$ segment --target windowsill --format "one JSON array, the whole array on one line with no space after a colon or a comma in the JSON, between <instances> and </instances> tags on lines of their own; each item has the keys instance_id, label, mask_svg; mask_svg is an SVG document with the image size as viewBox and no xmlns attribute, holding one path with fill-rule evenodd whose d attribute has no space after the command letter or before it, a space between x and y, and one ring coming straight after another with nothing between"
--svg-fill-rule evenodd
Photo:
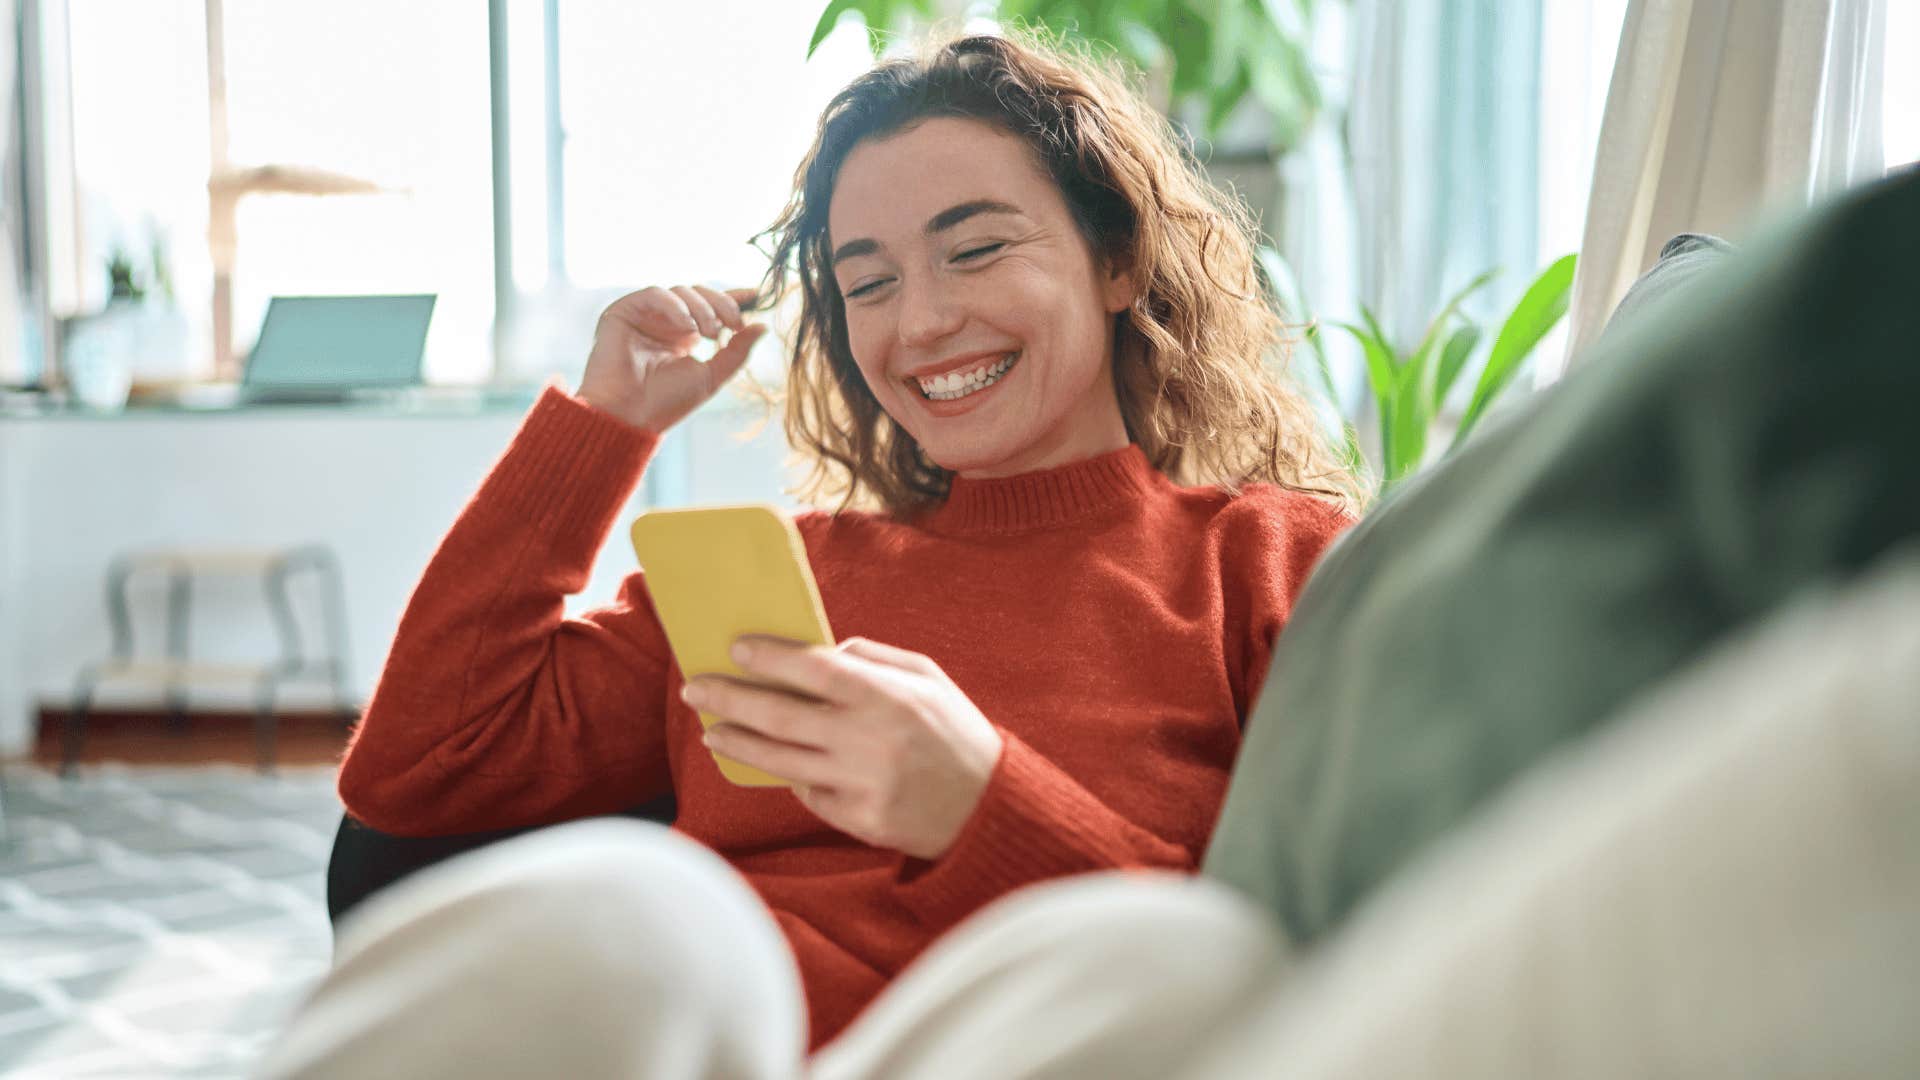
<instances>
[{"instance_id":1,"label":"windowsill","mask_svg":"<svg viewBox=\"0 0 1920 1080\"><path fill-rule=\"evenodd\" d=\"M343 401L258 403L240 400L236 394L209 394L201 397L158 401L132 401L120 408L96 409L74 401L15 394L0 399L0 420L78 420L167 419L200 417L339 416L454 417L525 412L538 394L538 387L421 387L397 391L360 394Z\"/></svg>"}]
</instances>

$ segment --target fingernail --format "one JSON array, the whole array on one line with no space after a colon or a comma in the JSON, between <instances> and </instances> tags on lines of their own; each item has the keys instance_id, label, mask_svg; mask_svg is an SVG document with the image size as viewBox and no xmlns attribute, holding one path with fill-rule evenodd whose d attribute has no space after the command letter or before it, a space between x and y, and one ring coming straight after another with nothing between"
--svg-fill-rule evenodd
<instances>
[{"instance_id":1,"label":"fingernail","mask_svg":"<svg viewBox=\"0 0 1920 1080\"><path fill-rule=\"evenodd\" d=\"M704 691L699 687L692 684L685 684L679 694L686 704L697 707L704 701Z\"/></svg>"},{"instance_id":2,"label":"fingernail","mask_svg":"<svg viewBox=\"0 0 1920 1080\"><path fill-rule=\"evenodd\" d=\"M735 641L730 650L730 656L734 662L744 666L749 662L753 653L752 647L744 641Z\"/></svg>"}]
</instances>

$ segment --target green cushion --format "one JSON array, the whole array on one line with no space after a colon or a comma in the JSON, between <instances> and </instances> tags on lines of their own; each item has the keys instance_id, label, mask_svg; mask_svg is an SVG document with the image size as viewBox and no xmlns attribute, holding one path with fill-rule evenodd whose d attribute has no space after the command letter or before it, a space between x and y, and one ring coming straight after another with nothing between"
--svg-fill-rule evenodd
<instances>
[{"instance_id":1,"label":"green cushion","mask_svg":"<svg viewBox=\"0 0 1920 1080\"><path fill-rule=\"evenodd\" d=\"M1849 578L1920 527L1920 175L1908 175L1853 195L1703 277L1679 303L1656 304L1607 334L1576 373L1400 490L1331 549L1302 595L1278 646L1203 870L1269 903L1296 940L1307 943L1333 927L1378 884L1542 756L1619 712L1631 699L1808 586Z\"/></svg>"}]
</instances>

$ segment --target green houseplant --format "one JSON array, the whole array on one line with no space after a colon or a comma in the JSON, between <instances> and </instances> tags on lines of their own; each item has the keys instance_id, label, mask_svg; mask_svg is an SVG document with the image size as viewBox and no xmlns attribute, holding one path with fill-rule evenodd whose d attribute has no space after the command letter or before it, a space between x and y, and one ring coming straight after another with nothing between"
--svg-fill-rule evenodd
<instances>
[{"instance_id":1,"label":"green houseplant","mask_svg":"<svg viewBox=\"0 0 1920 1080\"><path fill-rule=\"evenodd\" d=\"M1451 392L1485 337L1485 328L1461 313L1461 304L1495 278L1492 269L1476 277L1444 303L1418 342L1407 348L1395 344L1368 308L1361 306L1362 324L1331 323L1357 340L1365 359L1367 381L1378 418L1381 491L1385 493L1419 468L1427 458L1433 432ZM1454 429L1448 452L1460 445L1510 384L1536 346L1566 314L1577 257L1571 253L1551 263L1531 283L1502 321L1485 354L1478 379ZM1261 267L1272 299L1289 315L1302 311L1288 267L1272 249L1261 249ZM1309 322L1302 337L1314 360L1327 405L1322 414L1339 415L1338 396L1317 323ZM1355 428L1341 420L1350 465L1362 460Z\"/></svg>"},{"instance_id":2,"label":"green houseplant","mask_svg":"<svg viewBox=\"0 0 1920 1080\"><path fill-rule=\"evenodd\" d=\"M1276 151L1289 145L1306 129L1321 104L1320 86L1307 57L1307 26L1315 5L1330 0L1001 0L971 5L971 10L1010 25L1040 26L1102 44L1147 75L1164 100L1155 102L1173 116L1190 104L1202 110L1203 130L1211 139L1243 101L1257 100L1271 118L1270 142ZM936 0L830 0L818 20L808 48L809 56L848 14L864 18L875 55L881 54L887 35L936 17Z\"/></svg>"}]
</instances>

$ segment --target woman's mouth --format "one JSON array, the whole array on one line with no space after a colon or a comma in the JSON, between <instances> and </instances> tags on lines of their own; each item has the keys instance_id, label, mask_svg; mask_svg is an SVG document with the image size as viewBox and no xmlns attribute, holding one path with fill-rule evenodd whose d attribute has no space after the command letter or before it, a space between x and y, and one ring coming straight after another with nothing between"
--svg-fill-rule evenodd
<instances>
[{"instance_id":1,"label":"woman's mouth","mask_svg":"<svg viewBox=\"0 0 1920 1080\"><path fill-rule=\"evenodd\" d=\"M935 401L954 401L966 398L997 383L1020 359L1020 351L1014 351L993 362L984 364L969 370L915 380L924 398Z\"/></svg>"}]
</instances>

